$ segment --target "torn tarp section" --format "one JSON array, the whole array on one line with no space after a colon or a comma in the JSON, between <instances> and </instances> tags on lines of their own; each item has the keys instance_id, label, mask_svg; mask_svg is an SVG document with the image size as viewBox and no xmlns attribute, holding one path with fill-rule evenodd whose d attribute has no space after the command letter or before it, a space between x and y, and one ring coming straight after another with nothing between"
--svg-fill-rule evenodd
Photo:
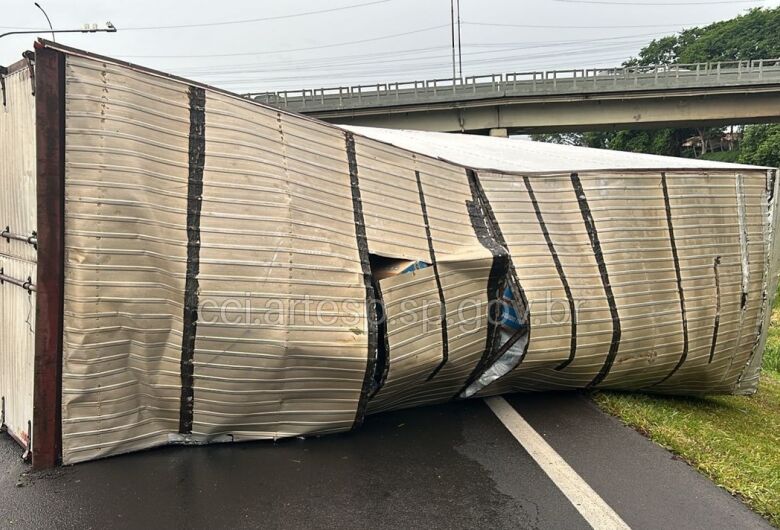
<instances>
[{"instance_id":1,"label":"torn tarp section","mask_svg":"<svg viewBox=\"0 0 780 530\"><path fill-rule=\"evenodd\" d=\"M501 311L498 326L499 337L498 342L499 346L495 355L496 359L479 377L476 381L472 382L461 392L460 397L467 398L472 396L512 370L519 365L527 351L529 331L529 326L527 320L527 310L521 317L511 288L506 286L501 301Z\"/></svg>"}]
</instances>

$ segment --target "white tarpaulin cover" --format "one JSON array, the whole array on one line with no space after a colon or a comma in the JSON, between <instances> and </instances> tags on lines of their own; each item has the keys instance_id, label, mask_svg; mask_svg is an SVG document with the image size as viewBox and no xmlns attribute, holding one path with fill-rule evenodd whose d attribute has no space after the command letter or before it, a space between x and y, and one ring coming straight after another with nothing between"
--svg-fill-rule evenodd
<instances>
[{"instance_id":1,"label":"white tarpaulin cover","mask_svg":"<svg viewBox=\"0 0 780 530\"><path fill-rule=\"evenodd\" d=\"M539 144L526 141L432 133L336 127L193 83L64 48L65 59L65 259L62 370L62 458L71 463L162 444L261 439L344 431L359 425L368 413L506 392L553 389L610 388L684 394L754 392L776 280L775 240L776 172L772 169Z\"/></svg>"}]
</instances>

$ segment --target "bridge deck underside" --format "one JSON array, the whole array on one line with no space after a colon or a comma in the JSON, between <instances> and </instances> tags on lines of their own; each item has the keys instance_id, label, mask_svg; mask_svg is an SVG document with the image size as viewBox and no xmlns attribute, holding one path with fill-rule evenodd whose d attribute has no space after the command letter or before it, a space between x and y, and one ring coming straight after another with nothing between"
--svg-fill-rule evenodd
<instances>
[{"instance_id":1,"label":"bridge deck underside","mask_svg":"<svg viewBox=\"0 0 780 530\"><path fill-rule=\"evenodd\" d=\"M472 101L391 107L337 110L306 113L313 117L336 123L392 128L447 132L480 132L501 128L517 133L589 130L605 130L715 125L780 121L780 85L757 90L736 92L664 93L625 94L617 96L592 94L541 98L507 98Z\"/></svg>"}]
</instances>

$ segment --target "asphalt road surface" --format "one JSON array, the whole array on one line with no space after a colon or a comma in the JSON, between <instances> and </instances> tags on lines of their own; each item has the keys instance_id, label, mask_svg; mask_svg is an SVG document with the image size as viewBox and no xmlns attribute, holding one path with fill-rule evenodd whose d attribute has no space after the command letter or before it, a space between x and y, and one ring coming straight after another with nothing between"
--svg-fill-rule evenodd
<instances>
[{"instance_id":1,"label":"asphalt road surface","mask_svg":"<svg viewBox=\"0 0 780 530\"><path fill-rule=\"evenodd\" d=\"M194 447L167 447L33 474L20 460L20 449L5 435L0 436L0 528L396 528L590 528L594 511L611 512L622 525L637 529L665 528L686 529L771 528L764 520L681 461L616 420L601 413L586 397L578 393L507 396L509 414L522 418L517 425L501 421L485 401L477 400L371 416L359 431L317 438ZM584 502L577 496L578 486L589 491L591 501ZM518 439L516 426L527 423L531 427Z\"/></svg>"}]
</instances>

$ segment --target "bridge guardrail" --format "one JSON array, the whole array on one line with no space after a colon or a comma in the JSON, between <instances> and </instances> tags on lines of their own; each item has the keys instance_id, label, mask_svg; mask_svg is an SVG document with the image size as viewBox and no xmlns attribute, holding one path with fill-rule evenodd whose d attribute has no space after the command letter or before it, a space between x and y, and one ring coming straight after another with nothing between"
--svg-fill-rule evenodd
<instances>
[{"instance_id":1,"label":"bridge guardrail","mask_svg":"<svg viewBox=\"0 0 780 530\"><path fill-rule=\"evenodd\" d=\"M464 99L558 93L562 94L584 92L696 87L705 84L721 86L750 82L758 84L780 82L780 58L745 61L734 61L711 63L673 64L669 65L517 72L472 76L461 79L444 78L411 81L244 94L248 98L282 108L308 112L432 102Z\"/></svg>"}]
</instances>

